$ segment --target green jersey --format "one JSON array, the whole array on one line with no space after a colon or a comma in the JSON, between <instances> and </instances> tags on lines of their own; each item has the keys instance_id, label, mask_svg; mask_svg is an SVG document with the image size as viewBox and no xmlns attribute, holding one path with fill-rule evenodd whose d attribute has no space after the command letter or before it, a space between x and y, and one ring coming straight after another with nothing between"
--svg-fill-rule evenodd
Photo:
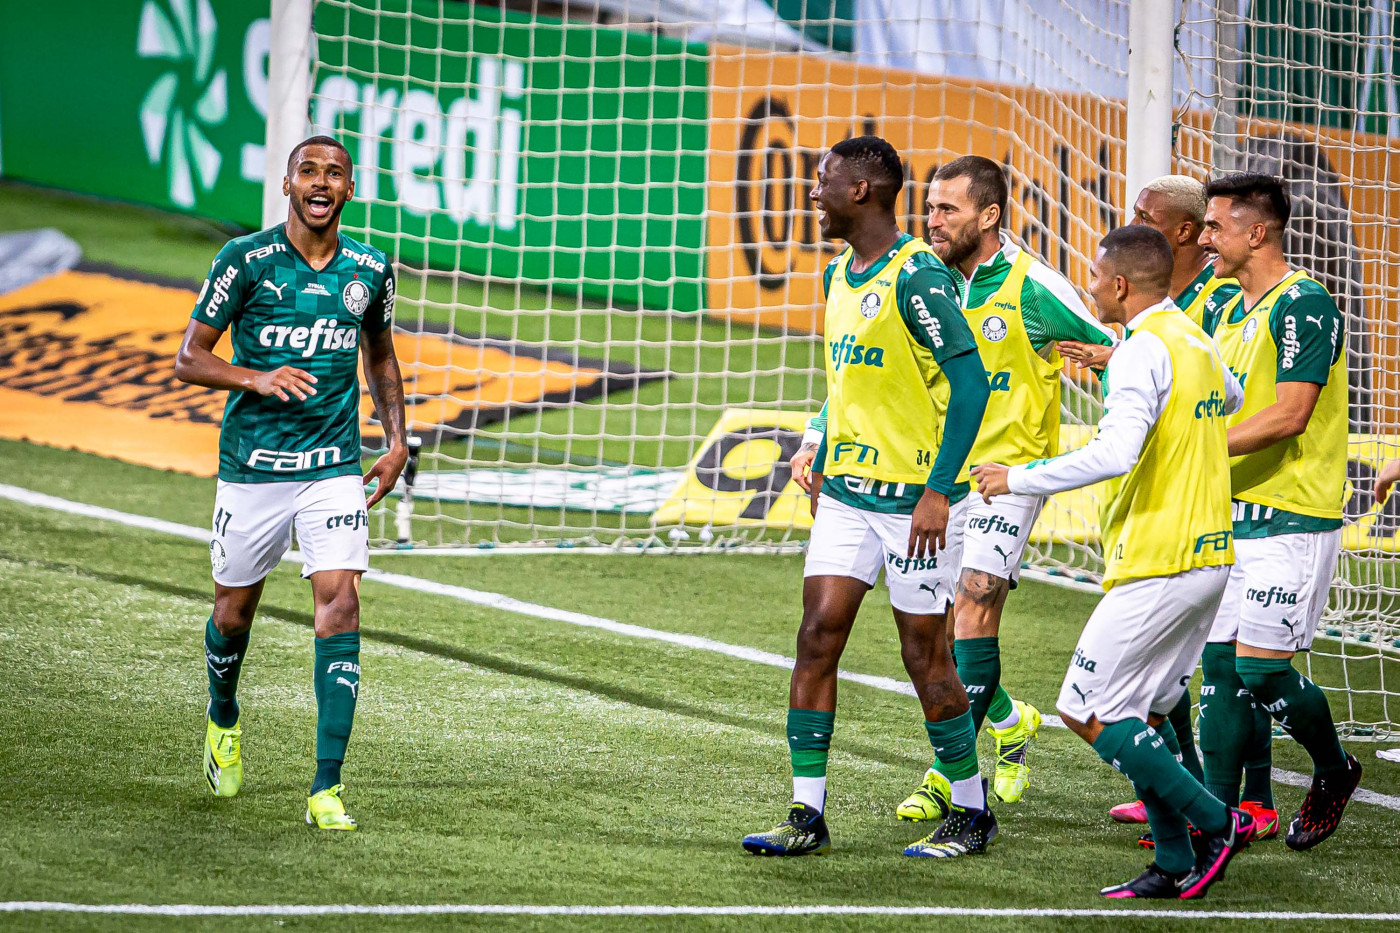
<instances>
[{"instance_id":1,"label":"green jersey","mask_svg":"<svg viewBox=\"0 0 1400 933\"><path fill-rule=\"evenodd\" d=\"M1269 327L1278 348L1276 356L1276 382L1308 382L1326 386L1332 366L1345 349L1339 335L1345 332L1341 314L1334 300L1321 284L1304 278L1281 295L1270 312ZM1234 536L1238 539L1261 538L1285 534L1329 531L1342 527L1342 520L1303 515L1252 503L1234 501ZM1249 314L1242 296L1230 311L1230 322L1237 325Z\"/></svg>"},{"instance_id":2,"label":"green jersey","mask_svg":"<svg viewBox=\"0 0 1400 933\"><path fill-rule=\"evenodd\" d=\"M1228 301L1241 291L1240 286L1231 280L1221 284L1206 297L1202 310L1201 328L1208 334L1213 334L1219 321L1221 312ZM1175 304L1183 311L1187 311L1214 278L1214 264L1209 261L1182 293L1173 298Z\"/></svg>"},{"instance_id":3,"label":"green jersey","mask_svg":"<svg viewBox=\"0 0 1400 933\"><path fill-rule=\"evenodd\" d=\"M288 401L250 391L230 391L220 431L220 479L228 482L253 483L313 480L360 473L358 350L362 331L376 336L391 326L395 282L385 253L341 234L336 254L325 268L317 272L295 249L281 225L229 241L218 254L196 302L191 318L221 331L232 330L233 364L264 372L290 365L316 376L315 393L303 401L292 395Z\"/></svg>"}]
</instances>

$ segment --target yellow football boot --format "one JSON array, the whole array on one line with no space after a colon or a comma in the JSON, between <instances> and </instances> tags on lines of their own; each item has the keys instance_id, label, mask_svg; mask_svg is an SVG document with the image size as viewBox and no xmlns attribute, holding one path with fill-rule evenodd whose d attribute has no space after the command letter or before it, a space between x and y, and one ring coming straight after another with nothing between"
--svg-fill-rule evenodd
<instances>
[{"instance_id":1,"label":"yellow football boot","mask_svg":"<svg viewBox=\"0 0 1400 933\"><path fill-rule=\"evenodd\" d=\"M357 829L357 822L346 813L341 795L344 790L343 784L337 784L308 797L305 817L306 823L324 830L353 831Z\"/></svg>"},{"instance_id":2,"label":"yellow football boot","mask_svg":"<svg viewBox=\"0 0 1400 933\"><path fill-rule=\"evenodd\" d=\"M1015 699L1014 704L1020 713L1020 720L1016 725L999 731L989 725L988 730L995 739L995 756L994 795L1003 803L1015 803L1020 801L1030 784L1029 771L1026 762L1026 752L1031 741L1036 738L1042 719L1038 710L1029 704Z\"/></svg>"},{"instance_id":3,"label":"yellow football boot","mask_svg":"<svg viewBox=\"0 0 1400 933\"><path fill-rule=\"evenodd\" d=\"M227 729L218 726L211 720L207 720L204 754L204 770L207 781L213 794L222 797L233 797L240 790L243 773L241 758L241 727L238 723Z\"/></svg>"},{"instance_id":4,"label":"yellow football boot","mask_svg":"<svg viewBox=\"0 0 1400 933\"><path fill-rule=\"evenodd\" d=\"M942 820L949 812L951 804L951 784L945 776L935 769L930 768L919 788L898 806L896 813L898 820L921 822L926 821Z\"/></svg>"}]
</instances>

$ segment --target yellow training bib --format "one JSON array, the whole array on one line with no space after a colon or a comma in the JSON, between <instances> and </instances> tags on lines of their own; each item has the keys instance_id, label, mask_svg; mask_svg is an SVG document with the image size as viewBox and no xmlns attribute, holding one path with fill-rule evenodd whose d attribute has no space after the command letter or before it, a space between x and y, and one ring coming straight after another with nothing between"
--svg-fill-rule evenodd
<instances>
[{"instance_id":1,"label":"yellow training bib","mask_svg":"<svg viewBox=\"0 0 1400 933\"><path fill-rule=\"evenodd\" d=\"M1348 431L1346 355L1341 352L1330 368L1305 433L1231 460L1231 480L1234 499L1323 519L1341 519L1345 495ZM1228 420L1232 427L1276 402L1278 347L1269 324L1275 306L1298 282L1313 281L1304 271L1295 270L1262 298L1239 323L1231 323L1231 315L1244 296L1236 295L1225 306L1215 335L1225 362L1244 386L1245 398L1243 408ZM1285 342L1289 333L1307 322L1291 322L1285 317Z\"/></svg>"},{"instance_id":2,"label":"yellow training bib","mask_svg":"<svg viewBox=\"0 0 1400 933\"><path fill-rule=\"evenodd\" d=\"M1127 340L1151 333L1164 343L1172 363L1172 386L1164 409L1149 432L1137 463L1129 473L1112 482L1100 516L1106 564L1104 590L1127 580L1170 575L1198 567L1228 565L1234 563L1230 498L1223 365L1209 337L1176 308L1150 313Z\"/></svg>"},{"instance_id":3,"label":"yellow training bib","mask_svg":"<svg viewBox=\"0 0 1400 933\"><path fill-rule=\"evenodd\" d=\"M1199 327L1203 327L1203 320L1204 310L1212 295L1222 287L1239 285L1235 279L1219 279L1212 274L1200 290L1182 309L1191 321Z\"/></svg>"},{"instance_id":4,"label":"yellow training bib","mask_svg":"<svg viewBox=\"0 0 1400 933\"><path fill-rule=\"evenodd\" d=\"M850 286L847 272L854 252L849 248L838 259L828 294L824 332L827 343L828 418L826 475L855 475L888 483L925 483L940 445L949 394L948 384L931 352L913 339L897 307L896 284L901 266L915 254L932 252L921 240L911 239L861 287ZM916 310L923 299L915 294L912 299Z\"/></svg>"},{"instance_id":5,"label":"yellow training bib","mask_svg":"<svg viewBox=\"0 0 1400 933\"><path fill-rule=\"evenodd\" d=\"M1021 301L1026 274L1035 260L1028 251L1022 249L1001 287L984 304L964 311L987 372L991 391L981 429L958 481L967 480L971 466L988 463L1016 464L1054 456L1058 453L1060 415L1062 358L1051 346L1048 358L1041 357L1032 345L1023 320Z\"/></svg>"}]
</instances>

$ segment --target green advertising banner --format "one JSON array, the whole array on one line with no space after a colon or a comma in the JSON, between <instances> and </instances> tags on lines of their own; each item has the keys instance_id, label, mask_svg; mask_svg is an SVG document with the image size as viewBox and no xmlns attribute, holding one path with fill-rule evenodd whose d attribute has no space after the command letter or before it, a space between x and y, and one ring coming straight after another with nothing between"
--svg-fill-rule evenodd
<instances>
[{"instance_id":1,"label":"green advertising banner","mask_svg":"<svg viewBox=\"0 0 1400 933\"><path fill-rule=\"evenodd\" d=\"M270 36L267 0L145 0L68 2L61 6L29 0L0 0L0 171L7 177L199 214L252 227L260 226L267 64Z\"/></svg>"},{"instance_id":2,"label":"green advertising banner","mask_svg":"<svg viewBox=\"0 0 1400 933\"><path fill-rule=\"evenodd\" d=\"M474 5L443 5L433 0L377 0L363 5L355 1L317 6L317 72L313 122L345 139L356 157L358 206L347 210L347 224L396 235L401 259L426 259L430 265L576 290L585 295L653 309L699 310L703 303L708 95L707 49L664 37L608 30Z\"/></svg>"},{"instance_id":3,"label":"green advertising banner","mask_svg":"<svg viewBox=\"0 0 1400 933\"><path fill-rule=\"evenodd\" d=\"M346 212L346 224L404 261L536 284L613 302L656 309L699 310L703 301L708 80L706 49L669 39L436 0L353 0L316 6L316 62L311 121L343 138L356 160L357 200ZM270 28L269 0L69 0L62 15L34 0L0 0L0 173L7 177L198 214L252 228L260 226Z\"/></svg>"}]
</instances>

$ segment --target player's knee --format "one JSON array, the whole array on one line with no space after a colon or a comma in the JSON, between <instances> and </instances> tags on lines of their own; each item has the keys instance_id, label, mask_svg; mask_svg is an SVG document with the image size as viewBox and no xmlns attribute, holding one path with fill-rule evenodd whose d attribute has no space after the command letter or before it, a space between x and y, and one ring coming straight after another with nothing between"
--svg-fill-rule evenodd
<instances>
[{"instance_id":1,"label":"player's knee","mask_svg":"<svg viewBox=\"0 0 1400 933\"><path fill-rule=\"evenodd\" d=\"M216 599L212 615L214 627L223 637L235 637L246 633L251 627L256 612L256 602L238 598Z\"/></svg>"},{"instance_id":2,"label":"player's knee","mask_svg":"<svg viewBox=\"0 0 1400 933\"><path fill-rule=\"evenodd\" d=\"M1273 703L1281 694L1284 687L1292 675L1287 672L1272 672L1242 671L1238 675L1245 686L1256 699L1266 704Z\"/></svg>"},{"instance_id":3,"label":"player's knee","mask_svg":"<svg viewBox=\"0 0 1400 933\"><path fill-rule=\"evenodd\" d=\"M329 635L359 630L359 604L358 593L352 588L346 588L333 594L316 608L315 619L316 637L325 637Z\"/></svg>"}]
</instances>

